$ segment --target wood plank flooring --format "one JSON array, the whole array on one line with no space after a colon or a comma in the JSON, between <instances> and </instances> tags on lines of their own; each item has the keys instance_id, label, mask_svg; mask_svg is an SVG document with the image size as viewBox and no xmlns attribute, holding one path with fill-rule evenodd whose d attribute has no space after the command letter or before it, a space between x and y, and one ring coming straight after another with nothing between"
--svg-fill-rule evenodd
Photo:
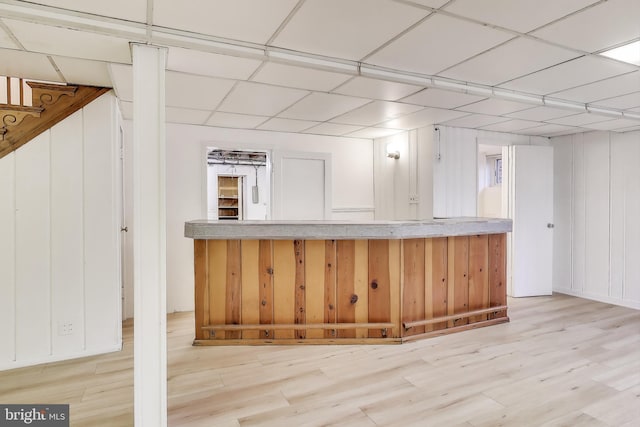
<instances>
[{"instance_id":1,"label":"wood plank flooring","mask_svg":"<svg viewBox=\"0 0 640 427\"><path fill-rule=\"evenodd\" d=\"M178 426L518 426L640 426L640 311L559 295L509 300L511 323L400 345L338 346L193 347L193 313L170 314L168 324L169 372L169 425ZM70 403L72 426L129 426L133 424L132 323L127 321L124 328L124 351L106 355L0 372L0 403Z\"/></svg>"}]
</instances>

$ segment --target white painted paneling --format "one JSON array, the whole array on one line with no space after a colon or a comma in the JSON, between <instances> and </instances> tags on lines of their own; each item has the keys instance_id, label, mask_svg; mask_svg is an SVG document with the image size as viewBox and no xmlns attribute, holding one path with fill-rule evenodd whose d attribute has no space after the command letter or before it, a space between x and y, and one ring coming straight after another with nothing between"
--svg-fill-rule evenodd
<instances>
[{"instance_id":1,"label":"white painted paneling","mask_svg":"<svg viewBox=\"0 0 640 427\"><path fill-rule=\"evenodd\" d=\"M573 135L573 190L572 211L573 225L572 256L573 260L572 267L572 276L573 280L571 286L572 291L582 293L585 287L586 239L586 182L585 175L586 171L585 164L585 151L583 138L584 134Z\"/></svg>"},{"instance_id":2,"label":"white painted paneling","mask_svg":"<svg viewBox=\"0 0 640 427\"><path fill-rule=\"evenodd\" d=\"M571 206L572 188L573 145L571 136L555 139L554 146L554 239L553 255L554 259L553 266L553 290L570 289L571 285L571 267L572 252L571 247L572 225Z\"/></svg>"},{"instance_id":3,"label":"white painted paneling","mask_svg":"<svg viewBox=\"0 0 640 427\"><path fill-rule=\"evenodd\" d=\"M637 220L640 216L640 170L637 166L637 161L640 157L640 132L625 134L611 134L611 234L611 298L618 298L633 304L640 306L640 269L637 262L640 257L640 227Z\"/></svg>"},{"instance_id":4,"label":"white painted paneling","mask_svg":"<svg viewBox=\"0 0 640 427\"><path fill-rule=\"evenodd\" d=\"M609 138L607 134L597 133L587 133L584 138L585 156L584 160L585 172L585 186L587 190L585 197L585 225L586 229L585 238L586 249L585 256L585 293L589 294L604 295L609 295L609 192Z\"/></svg>"},{"instance_id":5,"label":"white painted paneling","mask_svg":"<svg viewBox=\"0 0 640 427\"><path fill-rule=\"evenodd\" d=\"M434 217L475 216L477 211L477 148L476 139L477 131L466 129L438 126L438 130L434 136L435 161L434 166L434 206L433 213Z\"/></svg>"},{"instance_id":6,"label":"white painted paneling","mask_svg":"<svg viewBox=\"0 0 640 427\"><path fill-rule=\"evenodd\" d=\"M16 247L16 359L21 361L42 359L50 355L51 345L50 301L51 297L50 280L50 173L49 164L50 134L46 131L16 151L16 232L17 238Z\"/></svg>"},{"instance_id":7,"label":"white painted paneling","mask_svg":"<svg viewBox=\"0 0 640 427\"><path fill-rule=\"evenodd\" d=\"M0 254L0 296L0 337L0 365L14 360L15 356L15 267L14 263L15 257L15 153L11 153L0 160L0 208Z\"/></svg>"},{"instance_id":8,"label":"white painted paneling","mask_svg":"<svg viewBox=\"0 0 640 427\"><path fill-rule=\"evenodd\" d=\"M84 310L83 199L83 134L77 130L82 129L83 116L82 109L51 129L51 225L51 283L52 337L54 354L78 354L84 349Z\"/></svg>"},{"instance_id":9,"label":"white painted paneling","mask_svg":"<svg viewBox=\"0 0 640 427\"><path fill-rule=\"evenodd\" d=\"M556 233L562 233L556 240L554 250L554 290L606 302L640 308L640 270L637 266L637 261L640 257L640 227L637 220L640 215L640 171L637 167L637 160L640 156L640 132L621 134L605 132L593 132L552 139L556 155L561 155L556 164L556 196L556 213L562 212L563 221L569 221L570 232L561 229L559 219L556 219Z\"/></svg>"},{"instance_id":10,"label":"white painted paneling","mask_svg":"<svg viewBox=\"0 0 640 427\"><path fill-rule=\"evenodd\" d=\"M110 94L99 98L84 108L84 218L85 231L84 240L85 270L86 350L117 346L120 331L119 304L120 304L119 249L118 239L119 229L118 216L116 212L115 165L116 152L114 130L114 121L115 100Z\"/></svg>"}]
</instances>

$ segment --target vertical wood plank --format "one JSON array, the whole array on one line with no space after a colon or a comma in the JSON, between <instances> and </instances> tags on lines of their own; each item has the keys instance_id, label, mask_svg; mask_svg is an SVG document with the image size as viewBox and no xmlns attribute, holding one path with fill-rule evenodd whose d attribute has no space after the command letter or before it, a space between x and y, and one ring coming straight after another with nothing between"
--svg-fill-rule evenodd
<instances>
[{"instance_id":1,"label":"vertical wood plank","mask_svg":"<svg viewBox=\"0 0 640 427\"><path fill-rule=\"evenodd\" d=\"M226 295L227 265L227 240L207 240L207 251L209 258L208 274L209 284L209 324L224 324L226 320ZM225 339L225 332L217 330L210 333L214 339Z\"/></svg>"},{"instance_id":2,"label":"vertical wood plank","mask_svg":"<svg viewBox=\"0 0 640 427\"><path fill-rule=\"evenodd\" d=\"M425 319L425 239L407 239L403 241L404 267L403 265L404 276L402 294L402 321L405 322ZM402 330L402 336L417 335L415 334L424 333L424 326L411 328L407 331Z\"/></svg>"},{"instance_id":3,"label":"vertical wood plank","mask_svg":"<svg viewBox=\"0 0 640 427\"><path fill-rule=\"evenodd\" d=\"M293 240L273 240L273 266L274 324L292 324L295 320L295 298L296 260ZM275 330L274 338L285 339L294 339L294 329L290 330Z\"/></svg>"},{"instance_id":4,"label":"vertical wood plank","mask_svg":"<svg viewBox=\"0 0 640 427\"><path fill-rule=\"evenodd\" d=\"M195 295L195 339L201 340L210 338L208 331L203 331L201 327L209 324L209 300L208 273L207 240L195 240L194 242L194 273L195 287L194 291Z\"/></svg>"},{"instance_id":5,"label":"vertical wood plank","mask_svg":"<svg viewBox=\"0 0 640 427\"><path fill-rule=\"evenodd\" d=\"M469 250L469 236L448 237L449 252L448 267L449 285L448 294L449 298L448 305L448 314L454 314L468 311L469 282L468 278ZM466 318L449 322L449 326L460 326L468 323L468 319Z\"/></svg>"},{"instance_id":6,"label":"vertical wood plank","mask_svg":"<svg viewBox=\"0 0 640 427\"><path fill-rule=\"evenodd\" d=\"M259 312L260 324L273 324L274 317L273 302L274 298L273 289L273 242L270 240L259 240L259 289L260 307ZM260 331L259 337L263 339L272 339L274 336L274 331L271 329L265 329Z\"/></svg>"},{"instance_id":7,"label":"vertical wood plank","mask_svg":"<svg viewBox=\"0 0 640 427\"><path fill-rule=\"evenodd\" d=\"M490 307L506 305L507 301L506 292L506 233L500 234L489 235L488 239L489 251L489 301ZM498 313L489 315L489 319L503 317L507 315L506 309Z\"/></svg>"},{"instance_id":8,"label":"vertical wood plank","mask_svg":"<svg viewBox=\"0 0 640 427\"><path fill-rule=\"evenodd\" d=\"M325 303L324 310L324 323L336 323L337 317L336 312L336 284L337 280L336 273L336 266L337 262L336 258L337 250L336 240L327 240L325 243L325 261L324 284L324 299ZM324 336L327 338L336 338L336 330L325 330Z\"/></svg>"},{"instance_id":9,"label":"vertical wood plank","mask_svg":"<svg viewBox=\"0 0 640 427\"><path fill-rule=\"evenodd\" d=\"M431 269L430 273L432 286L431 302L430 300L432 318L442 317L448 314L449 296L449 278L448 274L449 252L448 238L444 237L431 239ZM447 327L447 322L435 324L428 330L439 330Z\"/></svg>"},{"instance_id":10,"label":"vertical wood plank","mask_svg":"<svg viewBox=\"0 0 640 427\"><path fill-rule=\"evenodd\" d=\"M355 322L355 305L357 301L355 291L355 240L341 240L337 242L337 271L336 275L337 279L336 288L337 302L336 300L337 318L337 323L351 323ZM339 338L355 338L355 329L344 329L336 331Z\"/></svg>"},{"instance_id":11,"label":"vertical wood plank","mask_svg":"<svg viewBox=\"0 0 640 427\"><path fill-rule=\"evenodd\" d=\"M402 269L402 249L401 240L395 239L389 241L389 303L390 321L394 323L395 325L391 331L389 331L387 336L396 338L400 337L401 321L401 291Z\"/></svg>"},{"instance_id":12,"label":"vertical wood plank","mask_svg":"<svg viewBox=\"0 0 640 427\"><path fill-rule=\"evenodd\" d=\"M356 240L354 243L354 293L358 296L358 300L355 305L355 321L358 323L365 323L369 321L368 300L368 240ZM368 330L363 328L358 328L356 331L356 338L366 338L368 335Z\"/></svg>"},{"instance_id":13,"label":"vertical wood plank","mask_svg":"<svg viewBox=\"0 0 640 427\"><path fill-rule=\"evenodd\" d=\"M295 262L295 307L294 320L296 324L306 324L305 301L306 288L305 277L305 240L294 240ZM294 330L295 338L302 339L306 337L306 330Z\"/></svg>"},{"instance_id":14,"label":"vertical wood plank","mask_svg":"<svg viewBox=\"0 0 640 427\"><path fill-rule=\"evenodd\" d=\"M306 290L305 294L306 322L310 324L324 323L325 309L325 299L324 295L325 277L325 241L321 240L307 240L305 243L305 278ZM312 329L307 331L306 338L324 338L325 332L319 329Z\"/></svg>"},{"instance_id":15,"label":"vertical wood plank","mask_svg":"<svg viewBox=\"0 0 640 427\"><path fill-rule=\"evenodd\" d=\"M478 310L489 307L488 266L488 235L477 235L469 237L469 300L468 307L469 311ZM469 317L469 324L487 319L487 314L483 315Z\"/></svg>"},{"instance_id":16,"label":"vertical wood plank","mask_svg":"<svg viewBox=\"0 0 640 427\"><path fill-rule=\"evenodd\" d=\"M225 319L225 324L241 324L241 287L242 283L241 258L241 242L237 239L227 240L227 257L226 280ZM241 338L241 331L226 331L226 339L237 339Z\"/></svg>"},{"instance_id":17,"label":"vertical wood plank","mask_svg":"<svg viewBox=\"0 0 640 427\"><path fill-rule=\"evenodd\" d=\"M389 242L390 240L369 240L369 320L371 322L387 322L391 321L390 300ZM369 337L376 338L382 337L382 331L378 329L371 329L369 332Z\"/></svg>"},{"instance_id":18,"label":"vertical wood plank","mask_svg":"<svg viewBox=\"0 0 640 427\"><path fill-rule=\"evenodd\" d=\"M259 259L259 240L243 240L241 243L241 275L242 279L241 292L241 324L260 324L260 304ZM251 330L244 330L241 335L243 339L255 339L259 338L259 331Z\"/></svg>"}]
</instances>

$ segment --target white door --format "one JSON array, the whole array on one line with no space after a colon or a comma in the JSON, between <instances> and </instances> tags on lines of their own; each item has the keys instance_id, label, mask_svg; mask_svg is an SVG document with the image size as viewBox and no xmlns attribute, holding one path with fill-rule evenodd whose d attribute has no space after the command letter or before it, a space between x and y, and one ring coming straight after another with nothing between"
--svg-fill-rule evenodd
<instances>
[{"instance_id":1,"label":"white door","mask_svg":"<svg viewBox=\"0 0 640 427\"><path fill-rule=\"evenodd\" d=\"M507 146L503 152L503 185L507 193L507 217L513 219L513 229L508 246L509 257L508 276L508 294L514 297L548 295L552 294L553 204L553 148L545 146L527 146Z\"/></svg>"},{"instance_id":2,"label":"white door","mask_svg":"<svg viewBox=\"0 0 640 427\"><path fill-rule=\"evenodd\" d=\"M280 220L322 220L331 218L331 154L321 153L273 152L273 194L274 198L273 209L273 218Z\"/></svg>"}]
</instances>

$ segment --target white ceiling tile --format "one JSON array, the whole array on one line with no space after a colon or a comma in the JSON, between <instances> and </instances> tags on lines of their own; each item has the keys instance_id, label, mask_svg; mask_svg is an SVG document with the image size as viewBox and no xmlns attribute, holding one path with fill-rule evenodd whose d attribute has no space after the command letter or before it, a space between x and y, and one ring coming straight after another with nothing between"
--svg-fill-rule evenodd
<instances>
[{"instance_id":1,"label":"white ceiling tile","mask_svg":"<svg viewBox=\"0 0 640 427\"><path fill-rule=\"evenodd\" d=\"M599 122L595 123L585 124L583 127L596 130L601 130L605 131L625 128L637 125L640 123L636 120L625 119L623 118L621 119L616 119Z\"/></svg>"},{"instance_id":2,"label":"white ceiling tile","mask_svg":"<svg viewBox=\"0 0 640 427\"><path fill-rule=\"evenodd\" d=\"M165 108L166 120L167 123L178 123L199 125L203 125L207 120L211 114L211 111L199 110L183 108L167 107Z\"/></svg>"},{"instance_id":3,"label":"white ceiling tile","mask_svg":"<svg viewBox=\"0 0 640 427\"><path fill-rule=\"evenodd\" d=\"M153 21L154 25L238 40L242 40L262 44L266 43L294 8L298 0L236 0L232 1L224 0L190 0L187 4L173 0L154 0L153 7Z\"/></svg>"},{"instance_id":4,"label":"white ceiling tile","mask_svg":"<svg viewBox=\"0 0 640 427\"><path fill-rule=\"evenodd\" d=\"M302 98L309 92L296 89L284 88L249 82L239 82L233 90L220 106L219 110L225 112L230 112L256 115L271 116L278 113Z\"/></svg>"},{"instance_id":5,"label":"white ceiling tile","mask_svg":"<svg viewBox=\"0 0 640 427\"><path fill-rule=\"evenodd\" d=\"M390 120L399 116L411 113L423 109L423 107L409 104L385 101L374 101L331 120L332 122L346 124L368 126L372 126L379 123Z\"/></svg>"},{"instance_id":6,"label":"white ceiling tile","mask_svg":"<svg viewBox=\"0 0 640 427\"><path fill-rule=\"evenodd\" d=\"M586 103L621 95L640 90L640 71L636 71L630 73L581 86L564 91L558 92L553 94L554 97Z\"/></svg>"},{"instance_id":7,"label":"white ceiling tile","mask_svg":"<svg viewBox=\"0 0 640 427\"><path fill-rule=\"evenodd\" d=\"M513 38L511 34L473 23L438 14L431 16L423 22L367 59L366 62L391 68L433 75L472 56L482 52L507 40Z\"/></svg>"},{"instance_id":8,"label":"white ceiling tile","mask_svg":"<svg viewBox=\"0 0 640 427\"><path fill-rule=\"evenodd\" d=\"M468 128L476 128L510 120L511 119L506 118L487 115L481 114L473 114L462 117L444 122L443 124L450 126Z\"/></svg>"},{"instance_id":9,"label":"white ceiling tile","mask_svg":"<svg viewBox=\"0 0 640 427\"><path fill-rule=\"evenodd\" d=\"M132 102L124 101L120 100L119 103L121 113L124 120L132 120L133 118L133 104Z\"/></svg>"},{"instance_id":10,"label":"white ceiling tile","mask_svg":"<svg viewBox=\"0 0 640 427\"><path fill-rule=\"evenodd\" d=\"M390 101L394 101L407 96L422 89L422 87L408 84L387 81L364 77L355 77L335 90L334 92L346 95L356 96Z\"/></svg>"},{"instance_id":11,"label":"white ceiling tile","mask_svg":"<svg viewBox=\"0 0 640 427\"><path fill-rule=\"evenodd\" d=\"M80 84L92 86L112 87L111 77L109 76L108 63L63 57L54 57L53 59L68 83L75 84Z\"/></svg>"},{"instance_id":12,"label":"white ceiling tile","mask_svg":"<svg viewBox=\"0 0 640 427\"><path fill-rule=\"evenodd\" d=\"M627 109L634 108L640 106L640 91L621 96L592 102L593 106L594 105L611 108L620 109Z\"/></svg>"},{"instance_id":13,"label":"white ceiling tile","mask_svg":"<svg viewBox=\"0 0 640 427\"><path fill-rule=\"evenodd\" d=\"M528 120L539 121L545 121L547 120L576 114L575 112L563 109L541 106L511 113L505 115L507 116L522 119Z\"/></svg>"},{"instance_id":14,"label":"white ceiling tile","mask_svg":"<svg viewBox=\"0 0 640 427\"><path fill-rule=\"evenodd\" d=\"M233 128L251 129L266 121L269 117L220 112L217 112L208 120L207 125L213 126Z\"/></svg>"},{"instance_id":15,"label":"white ceiling tile","mask_svg":"<svg viewBox=\"0 0 640 427\"><path fill-rule=\"evenodd\" d=\"M167 65L168 70L207 76L245 80L249 78L260 65L262 61L255 59L244 58L180 48L171 47L168 52Z\"/></svg>"},{"instance_id":16,"label":"white ceiling tile","mask_svg":"<svg viewBox=\"0 0 640 427\"><path fill-rule=\"evenodd\" d=\"M381 127L385 127L408 130L420 128L429 125L442 123L453 119L470 115L467 113L450 110L435 108L426 108L417 112L391 120L377 126Z\"/></svg>"},{"instance_id":17,"label":"white ceiling tile","mask_svg":"<svg viewBox=\"0 0 640 427\"><path fill-rule=\"evenodd\" d=\"M451 78L491 86L517 78L579 56L575 52L546 44L542 42L520 37L445 71L439 74Z\"/></svg>"},{"instance_id":18,"label":"white ceiling tile","mask_svg":"<svg viewBox=\"0 0 640 427\"><path fill-rule=\"evenodd\" d=\"M377 138L381 138L402 132L404 131L400 129L380 128L370 127L350 133L346 136L358 138L368 138L372 139Z\"/></svg>"},{"instance_id":19,"label":"white ceiling tile","mask_svg":"<svg viewBox=\"0 0 640 427\"><path fill-rule=\"evenodd\" d=\"M278 131L285 132L301 132L320 123L312 121L299 120L276 118L272 118L264 123L257 127L257 129Z\"/></svg>"},{"instance_id":20,"label":"white ceiling tile","mask_svg":"<svg viewBox=\"0 0 640 427\"><path fill-rule=\"evenodd\" d=\"M560 18L589 5L596 2L596 0L532 0L456 0L446 7L446 11L484 22L525 33Z\"/></svg>"},{"instance_id":21,"label":"white ceiling tile","mask_svg":"<svg viewBox=\"0 0 640 427\"><path fill-rule=\"evenodd\" d=\"M16 37L28 51L44 52L48 54L121 63L131 63L130 45L128 39L114 37L88 32L82 32L65 28L5 19L3 20Z\"/></svg>"},{"instance_id":22,"label":"white ceiling tile","mask_svg":"<svg viewBox=\"0 0 640 427\"><path fill-rule=\"evenodd\" d=\"M120 100L132 102L133 100L133 67L128 65L114 64L109 64L110 74L112 79L113 87L117 96Z\"/></svg>"},{"instance_id":23,"label":"white ceiling tile","mask_svg":"<svg viewBox=\"0 0 640 427\"><path fill-rule=\"evenodd\" d=\"M234 81L201 76L190 75L174 72L167 72L165 77L166 81L166 106L189 108L213 111L229 92L233 86Z\"/></svg>"},{"instance_id":24,"label":"white ceiling tile","mask_svg":"<svg viewBox=\"0 0 640 427\"><path fill-rule=\"evenodd\" d=\"M313 127L306 130L302 133L318 134L323 135L330 135L339 136L362 129L362 126L355 126L342 124L338 124L326 122Z\"/></svg>"},{"instance_id":25,"label":"white ceiling tile","mask_svg":"<svg viewBox=\"0 0 640 427\"><path fill-rule=\"evenodd\" d=\"M495 98L491 98L458 108L458 110L469 112L491 115L502 115L526 109L532 108L531 104L522 103L518 102Z\"/></svg>"},{"instance_id":26,"label":"white ceiling tile","mask_svg":"<svg viewBox=\"0 0 640 427\"><path fill-rule=\"evenodd\" d=\"M301 89L320 91L329 91L336 87L350 78L350 75L288 65L271 62L267 62L252 79L253 81Z\"/></svg>"},{"instance_id":27,"label":"white ceiling tile","mask_svg":"<svg viewBox=\"0 0 640 427\"><path fill-rule=\"evenodd\" d=\"M60 8L103 16L110 17L139 22L146 22L147 0L119 0L99 1L58 0L38 0L37 3Z\"/></svg>"},{"instance_id":28,"label":"white ceiling tile","mask_svg":"<svg viewBox=\"0 0 640 427\"><path fill-rule=\"evenodd\" d=\"M552 24L533 33L537 37L567 46L589 52L593 52L620 44L640 37L640 2L636 0L609 0Z\"/></svg>"},{"instance_id":29,"label":"white ceiling tile","mask_svg":"<svg viewBox=\"0 0 640 427\"><path fill-rule=\"evenodd\" d=\"M293 50L313 53L333 57L356 60L360 59L428 14L429 11L386 0L307 0L275 39L273 45Z\"/></svg>"},{"instance_id":30,"label":"white ceiling tile","mask_svg":"<svg viewBox=\"0 0 640 427\"><path fill-rule=\"evenodd\" d=\"M21 77L27 79L43 80L47 81L58 82L62 81L45 55L5 49L0 49L0 75L16 77Z\"/></svg>"},{"instance_id":31,"label":"white ceiling tile","mask_svg":"<svg viewBox=\"0 0 640 427\"><path fill-rule=\"evenodd\" d=\"M434 8L440 8L450 0L408 0L412 3L429 7Z\"/></svg>"},{"instance_id":32,"label":"white ceiling tile","mask_svg":"<svg viewBox=\"0 0 640 427\"><path fill-rule=\"evenodd\" d=\"M640 131L640 125L636 126L628 127L624 128L614 129L614 131L619 132L629 132Z\"/></svg>"},{"instance_id":33,"label":"white ceiling tile","mask_svg":"<svg viewBox=\"0 0 640 427\"><path fill-rule=\"evenodd\" d=\"M640 107L638 108L633 108L628 111L635 112L640 112Z\"/></svg>"},{"instance_id":34,"label":"white ceiling tile","mask_svg":"<svg viewBox=\"0 0 640 427\"><path fill-rule=\"evenodd\" d=\"M574 126L582 126L587 124L610 120L611 118L601 116L589 113L582 113L574 115L548 120L549 123L559 124L563 125Z\"/></svg>"},{"instance_id":35,"label":"white ceiling tile","mask_svg":"<svg viewBox=\"0 0 640 427\"><path fill-rule=\"evenodd\" d=\"M0 48L15 49L19 48L0 26Z\"/></svg>"},{"instance_id":36,"label":"white ceiling tile","mask_svg":"<svg viewBox=\"0 0 640 427\"><path fill-rule=\"evenodd\" d=\"M499 132L516 132L523 129L527 129L543 125L543 123L533 121L523 120L511 120L503 122L493 124L485 126L480 129Z\"/></svg>"},{"instance_id":37,"label":"white ceiling tile","mask_svg":"<svg viewBox=\"0 0 640 427\"><path fill-rule=\"evenodd\" d=\"M570 126L566 126L555 124L548 124L540 126L521 130L518 133L526 135L549 136L555 136L563 134L567 134L576 133L582 131L582 129Z\"/></svg>"},{"instance_id":38,"label":"white ceiling tile","mask_svg":"<svg viewBox=\"0 0 640 427\"><path fill-rule=\"evenodd\" d=\"M327 121L348 111L353 110L371 101L367 99L355 98L341 95L318 93L313 93L280 114L281 117L315 121Z\"/></svg>"},{"instance_id":39,"label":"white ceiling tile","mask_svg":"<svg viewBox=\"0 0 640 427\"><path fill-rule=\"evenodd\" d=\"M635 66L610 61L595 57L585 56L532 74L512 81L500 86L507 88L535 94L544 95L564 90L629 72L635 69Z\"/></svg>"},{"instance_id":40,"label":"white ceiling tile","mask_svg":"<svg viewBox=\"0 0 640 427\"><path fill-rule=\"evenodd\" d=\"M428 88L420 92L402 99L403 102L432 107L443 108L445 109L454 108L469 104L485 99L484 97L466 94L459 92L450 91L433 88Z\"/></svg>"}]
</instances>

